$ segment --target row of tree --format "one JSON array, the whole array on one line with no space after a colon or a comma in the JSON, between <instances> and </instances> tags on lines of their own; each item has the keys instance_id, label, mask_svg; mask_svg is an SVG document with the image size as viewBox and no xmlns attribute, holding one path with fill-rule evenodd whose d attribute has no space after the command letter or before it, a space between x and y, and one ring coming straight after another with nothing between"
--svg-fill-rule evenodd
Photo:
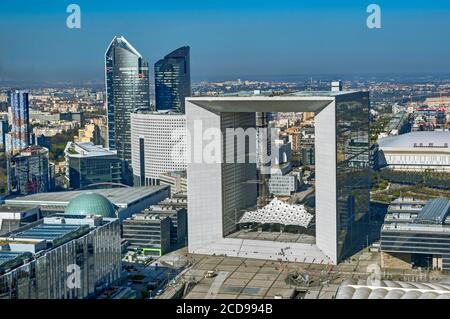
<instances>
[{"instance_id":1,"label":"row of tree","mask_svg":"<svg viewBox=\"0 0 450 319\"><path fill-rule=\"evenodd\" d=\"M389 169L384 169L380 171L380 177L391 182L400 184L415 185L420 184L428 187L442 189L450 189L450 173L429 171L423 172L397 171Z\"/></svg>"}]
</instances>

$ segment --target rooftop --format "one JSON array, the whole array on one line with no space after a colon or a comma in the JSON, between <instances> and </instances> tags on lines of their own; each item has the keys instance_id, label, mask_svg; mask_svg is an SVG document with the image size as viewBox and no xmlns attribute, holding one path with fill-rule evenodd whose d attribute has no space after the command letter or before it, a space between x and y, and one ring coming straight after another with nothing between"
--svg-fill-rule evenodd
<instances>
[{"instance_id":1,"label":"rooftop","mask_svg":"<svg viewBox=\"0 0 450 319\"><path fill-rule=\"evenodd\" d=\"M177 177L186 178L187 176L187 171L185 170L181 170L183 171L173 171L162 174L160 175L164 176Z\"/></svg>"},{"instance_id":2,"label":"rooftop","mask_svg":"<svg viewBox=\"0 0 450 319\"><path fill-rule=\"evenodd\" d=\"M355 94L354 98L360 100L368 100L368 92L358 91L306 91L304 92L299 92L282 95L273 95L255 94L248 92L231 94L226 96L202 97L188 97L186 101L213 112L319 112L325 108L339 96L351 95Z\"/></svg>"},{"instance_id":3,"label":"rooftop","mask_svg":"<svg viewBox=\"0 0 450 319\"><path fill-rule=\"evenodd\" d=\"M418 151L422 148L427 149L433 148L434 149L443 149L446 151L450 151L450 131L418 131L416 132L412 132L395 136L389 136L378 140L379 147L382 149L390 148L405 149L414 149Z\"/></svg>"},{"instance_id":4,"label":"rooftop","mask_svg":"<svg viewBox=\"0 0 450 319\"><path fill-rule=\"evenodd\" d=\"M0 250L0 265L15 259L16 258L22 255L24 254L21 252L16 252L6 251Z\"/></svg>"},{"instance_id":5,"label":"rooftop","mask_svg":"<svg viewBox=\"0 0 450 319\"><path fill-rule=\"evenodd\" d=\"M4 270L9 268L13 268L22 263L22 260L31 257L31 254L26 252L16 252L6 251L0 250L0 274Z\"/></svg>"},{"instance_id":6,"label":"rooftop","mask_svg":"<svg viewBox=\"0 0 450 319\"><path fill-rule=\"evenodd\" d=\"M17 207L19 206L0 205L0 214L5 213L17 213L28 212L26 211L36 208L32 206L25 207L27 206L23 206Z\"/></svg>"},{"instance_id":7,"label":"rooftop","mask_svg":"<svg viewBox=\"0 0 450 319\"><path fill-rule=\"evenodd\" d=\"M21 157L30 156L37 154L44 154L48 153L48 150L45 148L40 146L34 145L32 145L22 150L16 155L13 158Z\"/></svg>"},{"instance_id":8,"label":"rooftop","mask_svg":"<svg viewBox=\"0 0 450 319\"><path fill-rule=\"evenodd\" d=\"M135 214L131 217L125 220L128 221L141 221L143 222L148 221L148 222L164 220L164 219L168 218L168 214L164 214L160 212L155 212L150 211L146 212Z\"/></svg>"},{"instance_id":9,"label":"rooftop","mask_svg":"<svg viewBox=\"0 0 450 319\"><path fill-rule=\"evenodd\" d=\"M418 215L416 221L419 222L423 222L436 223L443 224L450 212L450 199L433 199L428 201Z\"/></svg>"},{"instance_id":10,"label":"rooftop","mask_svg":"<svg viewBox=\"0 0 450 319\"><path fill-rule=\"evenodd\" d=\"M60 206L65 207L75 198L80 195L87 192L93 192L101 195L105 197L116 206L121 208L125 208L135 203L140 201L144 198L151 196L169 187L166 185L159 185L161 186L141 187L129 187L119 188L99 189L79 191L53 192L47 193L39 193L5 200L6 204L11 205L26 205L49 206Z\"/></svg>"},{"instance_id":11,"label":"rooftop","mask_svg":"<svg viewBox=\"0 0 450 319\"><path fill-rule=\"evenodd\" d=\"M50 242L54 242L62 240L66 236L74 235L82 229L82 225L76 225L54 224L44 224L44 223L35 227L16 233L12 236L15 240L16 238L23 239L28 239L45 240Z\"/></svg>"},{"instance_id":12,"label":"rooftop","mask_svg":"<svg viewBox=\"0 0 450 319\"><path fill-rule=\"evenodd\" d=\"M427 202L424 200L414 198L404 197L400 197L395 199L390 203L393 204L424 204Z\"/></svg>"},{"instance_id":13,"label":"rooftop","mask_svg":"<svg viewBox=\"0 0 450 319\"><path fill-rule=\"evenodd\" d=\"M159 116L166 115L180 116L184 116L184 114L176 111L174 110L164 110L154 111L146 109L138 109L133 112L137 114L155 115Z\"/></svg>"},{"instance_id":14,"label":"rooftop","mask_svg":"<svg viewBox=\"0 0 450 319\"><path fill-rule=\"evenodd\" d=\"M122 36L115 36L108 47L106 54L108 55L111 54L110 50L114 47L118 47L126 50L139 57L140 58L142 58L141 54Z\"/></svg>"},{"instance_id":15,"label":"rooftop","mask_svg":"<svg viewBox=\"0 0 450 319\"><path fill-rule=\"evenodd\" d=\"M65 153L71 157L84 158L88 157L111 156L117 156L117 151L112 151L100 145L96 145L91 142L84 142L78 143L72 142L68 142L65 149Z\"/></svg>"},{"instance_id":16,"label":"rooftop","mask_svg":"<svg viewBox=\"0 0 450 319\"><path fill-rule=\"evenodd\" d=\"M319 97L333 97L347 94L357 92L355 91L301 91L279 95L275 95L272 90L265 91L257 90L259 92L251 91L243 91L230 93L220 94L219 97Z\"/></svg>"},{"instance_id":17,"label":"rooftop","mask_svg":"<svg viewBox=\"0 0 450 319\"><path fill-rule=\"evenodd\" d=\"M427 224L405 223L399 223L396 222L392 223L387 223L383 224L382 229L384 231L394 231L417 232L423 232L428 233L426 232L437 233L446 233L450 232L450 226L433 224Z\"/></svg>"}]
</instances>

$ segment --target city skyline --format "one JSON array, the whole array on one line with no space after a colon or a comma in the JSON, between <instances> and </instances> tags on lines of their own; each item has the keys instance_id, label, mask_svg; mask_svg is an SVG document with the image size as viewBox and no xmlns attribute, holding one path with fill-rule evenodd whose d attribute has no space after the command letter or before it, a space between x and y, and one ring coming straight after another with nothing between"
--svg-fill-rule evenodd
<instances>
[{"instance_id":1,"label":"city skyline","mask_svg":"<svg viewBox=\"0 0 450 319\"><path fill-rule=\"evenodd\" d=\"M121 34L137 47L152 65L162 56L178 47L188 45L192 48L191 67L193 81L245 77L301 76L321 74L450 73L450 64L447 58L450 49L450 45L444 41L450 28L450 23L445 17L450 9L448 2L398 1L394 4L380 0L382 29L369 29L366 25L368 3L355 4L350 1L339 2L339 5L323 0L310 5L304 1L288 1L278 4L250 1L239 3L233 1L210 4L204 1L192 1L189 5L178 2L171 7L166 4L151 2L143 4L138 1L130 1L125 4L109 0L108 5L78 0L81 9L82 29L70 29L66 27L66 4L48 0L44 5L28 3L25 7L18 2L5 4L0 15L0 41L8 44L0 51L0 81L17 81L58 83L63 82L79 83L89 81L100 84L103 80L101 62L104 49L114 34Z\"/></svg>"}]
</instances>

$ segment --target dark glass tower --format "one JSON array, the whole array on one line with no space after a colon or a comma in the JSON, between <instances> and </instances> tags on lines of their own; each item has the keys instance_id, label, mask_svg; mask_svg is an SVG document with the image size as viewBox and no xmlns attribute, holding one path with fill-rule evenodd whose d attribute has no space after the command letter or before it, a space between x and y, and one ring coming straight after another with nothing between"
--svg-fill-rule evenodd
<instances>
[{"instance_id":1,"label":"dark glass tower","mask_svg":"<svg viewBox=\"0 0 450 319\"><path fill-rule=\"evenodd\" d=\"M122 166L124 170L123 174L124 182L130 185L131 181L131 123L130 116L133 111L137 109L150 109L148 65L137 50L123 37L114 37L105 54L105 71L107 103L108 129L108 145L111 150L117 150L117 156L124 162Z\"/></svg>"},{"instance_id":2,"label":"dark glass tower","mask_svg":"<svg viewBox=\"0 0 450 319\"><path fill-rule=\"evenodd\" d=\"M189 46L185 46L179 48L167 55L162 59L155 63L155 88L156 110L163 110L174 109L183 113L185 112L185 97L189 97L191 94L190 69L190 50Z\"/></svg>"}]
</instances>

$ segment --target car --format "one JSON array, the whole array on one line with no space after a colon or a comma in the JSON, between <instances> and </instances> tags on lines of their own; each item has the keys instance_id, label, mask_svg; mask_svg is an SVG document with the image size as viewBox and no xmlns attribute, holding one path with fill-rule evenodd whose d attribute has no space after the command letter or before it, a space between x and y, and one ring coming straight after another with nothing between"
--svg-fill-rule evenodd
<instances>
[{"instance_id":1,"label":"car","mask_svg":"<svg viewBox=\"0 0 450 319\"><path fill-rule=\"evenodd\" d=\"M215 271L208 271L206 272L204 277L207 278L212 278L216 276L217 275Z\"/></svg>"}]
</instances>

